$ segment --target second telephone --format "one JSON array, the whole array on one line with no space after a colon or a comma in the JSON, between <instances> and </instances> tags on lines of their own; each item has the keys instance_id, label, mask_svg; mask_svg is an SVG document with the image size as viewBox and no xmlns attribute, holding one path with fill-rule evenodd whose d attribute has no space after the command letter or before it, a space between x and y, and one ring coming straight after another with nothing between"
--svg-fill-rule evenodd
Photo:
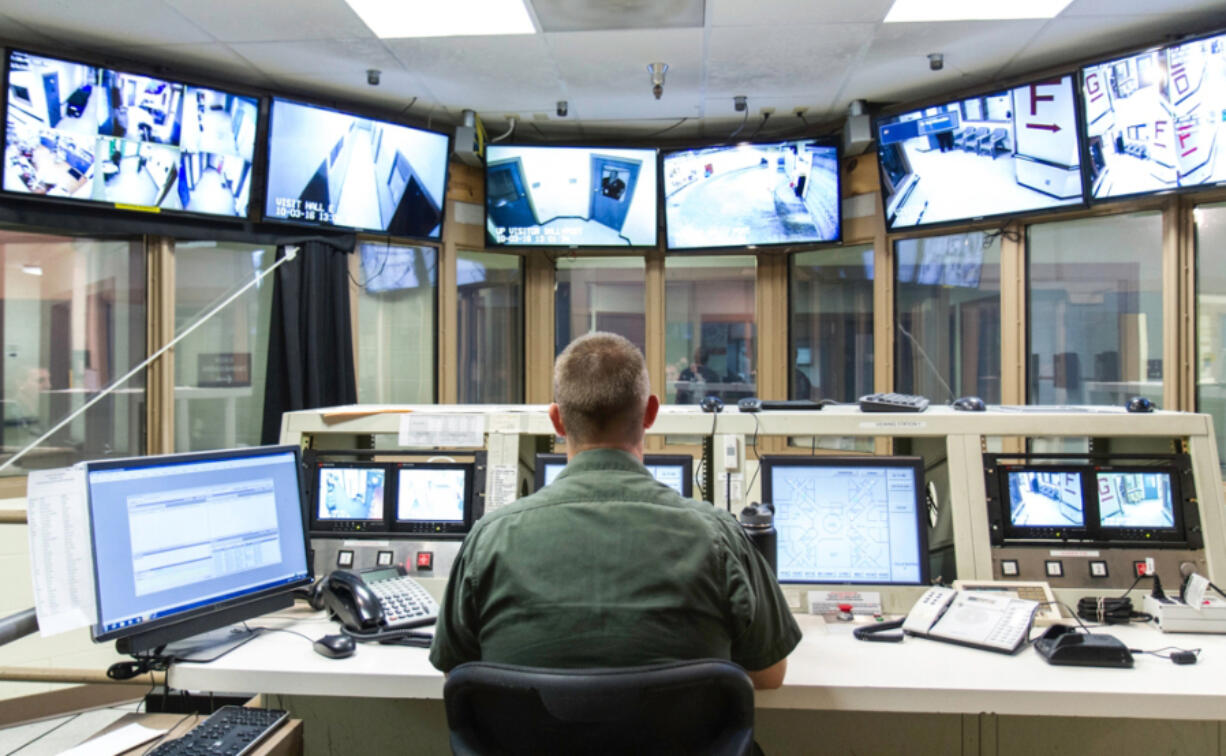
<instances>
[{"instance_id":1,"label":"second telephone","mask_svg":"<svg viewBox=\"0 0 1226 756\"><path fill-rule=\"evenodd\" d=\"M379 631L405 629L431 624L437 619L438 604L422 585L406 573L401 566L387 568L379 568L358 573L338 569L324 579L322 590L323 607L336 617L347 630L359 634Z\"/></svg>"}]
</instances>

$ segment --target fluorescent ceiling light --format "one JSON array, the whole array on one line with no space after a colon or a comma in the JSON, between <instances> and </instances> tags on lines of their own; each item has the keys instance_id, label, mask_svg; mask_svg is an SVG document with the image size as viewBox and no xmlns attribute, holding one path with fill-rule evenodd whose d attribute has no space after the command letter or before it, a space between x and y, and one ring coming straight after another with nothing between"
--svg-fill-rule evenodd
<instances>
[{"instance_id":1,"label":"fluorescent ceiling light","mask_svg":"<svg viewBox=\"0 0 1226 756\"><path fill-rule=\"evenodd\" d=\"M403 38L533 34L537 31L523 0L345 0L378 38Z\"/></svg>"},{"instance_id":2,"label":"fluorescent ceiling light","mask_svg":"<svg viewBox=\"0 0 1226 756\"><path fill-rule=\"evenodd\" d=\"M21 267L22 272L34 276L43 276L43 270L41 266L33 264L22 264Z\"/></svg>"},{"instance_id":3,"label":"fluorescent ceiling light","mask_svg":"<svg viewBox=\"0 0 1226 756\"><path fill-rule=\"evenodd\" d=\"M1056 17L1072 0L896 0L883 21L887 23L900 22L930 22L943 21L1041 19Z\"/></svg>"}]
</instances>

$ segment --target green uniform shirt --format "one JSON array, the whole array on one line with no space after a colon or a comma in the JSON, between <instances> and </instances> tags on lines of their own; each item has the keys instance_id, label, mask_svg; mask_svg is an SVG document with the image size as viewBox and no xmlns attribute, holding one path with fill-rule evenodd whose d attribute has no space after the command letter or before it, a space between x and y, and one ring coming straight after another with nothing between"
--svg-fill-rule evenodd
<instances>
[{"instance_id":1,"label":"green uniform shirt","mask_svg":"<svg viewBox=\"0 0 1226 756\"><path fill-rule=\"evenodd\" d=\"M462 662L479 660L551 668L619 667L698 658L727 658L750 670L764 669L787 657L802 635L769 568L732 516L708 504L686 499L654 479L637 459L622 450L598 449L579 453L549 486L481 519L470 532L452 569L430 655L431 664L446 672Z\"/></svg>"}]
</instances>

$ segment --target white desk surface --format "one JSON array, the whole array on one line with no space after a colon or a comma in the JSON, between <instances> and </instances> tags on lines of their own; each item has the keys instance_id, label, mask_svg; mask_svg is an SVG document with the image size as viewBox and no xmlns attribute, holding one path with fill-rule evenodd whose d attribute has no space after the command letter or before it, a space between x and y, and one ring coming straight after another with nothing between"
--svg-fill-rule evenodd
<instances>
[{"instance_id":1,"label":"white desk surface","mask_svg":"<svg viewBox=\"0 0 1226 756\"><path fill-rule=\"evenodd\" d=\"M762 708L931 713L1127 717L1215 720L1226 718L1226 636L1162 633L1155 628L1138 626L1103 628L1133 648L1153 650L1166 646L1204 649L1197 664L1184 666L1150 655L1137 655L1132 670L1050 666L1030 647L1012 656L918 638L907 638L902 644L855 641L849 625L826 625L819 616L797 616L805 637L789 658L785 685L779 690L757 692L757 705ZM318 655L306 639L285 633L267 633L207 665L178 664L170 670L170 684L179 689L319 696L389 698L442 698L443 676L428 663L427 649L364 644L349 659L333 660ZM323 619L321 614L298 609L251 622L252 626L285 627L315 638L338 631L336 624Z\"/></svg>"}]
</instances>

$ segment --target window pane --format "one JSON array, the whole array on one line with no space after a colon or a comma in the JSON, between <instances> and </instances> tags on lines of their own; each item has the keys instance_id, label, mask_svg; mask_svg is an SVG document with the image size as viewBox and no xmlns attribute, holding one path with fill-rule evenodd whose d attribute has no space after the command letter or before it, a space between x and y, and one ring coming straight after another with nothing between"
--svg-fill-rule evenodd
<instances>
[{"instance_id":1,"label":"window pane","mask_svg":"<svg viewBox=\"0 0 1226 756\"><path fill-rule=\"evenodd\" d=\"M1226 204L1199 207L1194 210L1196 233L1196 277L1197 391L1197 410L1213 416L1219 456L1222 460L1222 475L1226 478Z\"/></svg>"},{"instance_id":2,"label":"window pane","mask_svg":"<svg viewBox=\"0 0 1226 756\"><path fill-rule=\"evenodd\" d=\"M460 251L457 258L459 383L457 400L461 403L519 403L523 401L523 318L522 299L523 283L521 258L515 255Z\"/></svg>"},{"instance_id":3,"label":"window pane","mask_svg":"<svg viewBox=\"0 0 1226 756\"><path fill-rule=\"evenodd\" d=\"M792 256L791 287L791 350L790 397L800 399L830 399L842 402L852 402L873 389L873 247L863 246L803 253Z\"/></svg>"},{"instance_id":4,"label":"window pane","mask_svg":"<svg viewBox=\"0 0 1226 756\"><path fill-rule=\"evenodd\" d=\"M666 403L697 404L707 395L718 395L726 404L756 393L755 291L756 275L756 258L749 256L731 257L666 257Z\"/></svg>"},{"instance_id":5,"label":"window pane","mask_svg":"<svg viewBox=\"0 0 1226 756\"><path fill-rule=\"evenodd\" d=\"M146 301L144 255L140 243L121 241L100 241L0 231L0 254L3 258L3 331L4 449L0 456L2 463L90 401L145 358ZM67 465L82 460L142 454L145 447L144 370L138 373L0 474L19 475L29 470Z\"/></svg>"},{"instance_id":6,"label":"window pane","mask_svg":"<svg viewBox=\"0 0 1226 756\"><path fill-rule=\"evenodd\" d=\"M992 404L1001 402L1000 250L999 238L980 231L943 236L903 240L896 242L896 391L926 396L936 403L945 403L959 396L975 395Z\"/></svg>"},{"instance_id":7,"label":"window pane","mask_svg":"<svg viewBox=\"0 0 1226 756\"><path fill-rule=\"evenodd\" d=\"M268 335L271 313L273 282L271 275L247 290L175 346L175 451L190 451L259 445L263 415ZM175 248L175 318L176 334L197 323L204 315L241 288L274 262L275 247L211 242L179 242Z\"/></svg>"},{"instance_id":8,"label":"window pane","mask_svg":"<svg viewBox=\"0 0 1226 756\"><path fill-rule=\"evenodd\" d=\"M1162 278L1162 214L1150 212L1030 226L1027 233L1029 350L1027 402L1038 404L1123 404L1131 396L1142 395L1160 401L1163 375Z\"/></svg>"},{"instance_id":9,"label":"window pane","mask_svg":"<svg viewBox=\"0 0 1226 756\"><path fill-rule=\"evenodd\" d=\"M437 285L436 249L429 247L415 247L362 242L359 247L361 269L351 289L358 303L358 326L355 332L355 354L358 402L379 404L396 403L434 403L436 367L435 348Z\"/></svg>"},{"instance_id":10,"label":"window pane","mask_svg":"<svg viewBox=\"0 0 1226 756\"><path fill-rule=\"evenodd\" d=\"M589 258L557 261L555 292L555 354L559 354L573 339L594 331L614 332L625 337L645 352L645 263L642 257L629 258Z\"/></svg>"}]
</instances>

